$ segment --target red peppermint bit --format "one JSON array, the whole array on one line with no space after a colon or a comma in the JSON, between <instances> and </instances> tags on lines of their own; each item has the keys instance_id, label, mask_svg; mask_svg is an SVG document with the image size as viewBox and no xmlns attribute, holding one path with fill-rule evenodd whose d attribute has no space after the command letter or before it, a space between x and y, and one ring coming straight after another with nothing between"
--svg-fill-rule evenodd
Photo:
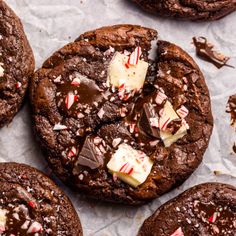
<instances>
[{"instance_id":1,"label":"red peppermint bit","mask_svg":"<svg viewBox=\"0 0 236 236\"><path fill-rule=\"evenodd\" d=\"M157 94L155 101L155 102L160 105L164 102L163 101L167 99L167 96L163 93L159 91Z\"/></svg>"},{"instance_id":2,"label":"red peppermint bit","mask_svg":"<svg viewBox=\"0 0 236 236\"><path fill-rule=\"evenodd\" d=\"M28 233L33 233L42 232L43 228L41 224L35 221L35 222L32 223L27 232Z\"/></svg>"},{"instance_id":3,"label":"red peppermint bit","mask_svg":"<svg viewBox=\"0 0 236 236\"><path fill-rule=\"evenodd\" d=\"M133 171L133 166L129 163L128 162L126 163L120 168L119 172L124 173L130 175Z\"/></svg>"},{"instance_id":4,"label":"red peppermint bit","mask_svg":"<svg viewBox=\"0 0 236 236\"><path fill-rule=\"evenodd\" d=\"M78 151L78 149L74 146L73 146L68 153L67 157L70 158L71 158L77 155Z\"/></svg>"},{"instance_id":5,"label":"red peppermint bit","mask_svg":"<svg viewBox=\"0 0 236 236\"><path fill-rule=\"evenodd\" d=\"M4 226L0 225L0 233L4 233L5 231L6 230Z\"/></svg>"},{"instance_id":6,"label":"red peppermint bit","mask_svg":"<svg viewBox=\"0 0 236 236\"><path fill-rule=\"evenodd\" d=\"M77 96L72 94L68 94L66 97L65 102L67 109L70 109L71 107L77 99L79 97Z\"/></svg>"},{"instance_id":7,"label":"red peppermint bit","mask_svg":"<svg viewBox=\"0 0 236 236\"><path fill-rule=\"evenodd\" d=\"M125 63L125 66L128 70L129 68L129 64L127 63Z\"/></svg>"},{"instance_id":8,"label":"red peppermint bit","mask_svg":"<svg viewBox=\"0 0 236 236\"><path fill-rule=\"evenodd\" d=\"M181 108L176 111L178 115L182 118L184 118L189 114L189 110L184 106L183 105L180 107Z\"/></svg>"},{"instance_id":9,"label":"red peppermint bit","mask_svg":"<svg viewBox=\"0 0 236 236\"><path fill-rule=\"evenodd\" d=\"M137 65L140 57L142 53L141 48L142 47L136 47L134 51L130 56L128 60L128 64L133 65Z\"/></svg>"},{"instance_id":10,"label":"red peppermint bit","mask_svg":"<svg viewBox=\"0 0 236 236\"><path fill-rule=\"evenodd\" d=\"M165 131L169 122L170 122L170 117L169 117L160 128L161 130Z\"/></svg>"},{"instance_id":11,"label":"red peppermint bit","mask_svg":"<svg viewBox=\"0 0 236 236\"><path fill-rule=\"evenodd\" d=\"M216 219L217 219L218 213L216 212L212 213L214 214L207 220L211 223L215 223Z\"/></svg>"},{"instance_id":12,"label":"red peppermint bit","mask_svg":"<svg viewBox=\"0 0 236 236\"><path fill-rule=\"evenodd\" d=\"M22 83L21 82L17 82L16 84L16 88L19 89L22 85Z\"/></svg>"},{"instance_id":13,"label":"red peppermint bit","mask_svg":"<svg viewBox=\"0 0 236 236\"><path fill-rule=\"evenodd\" d=\"M81 82L79 78L74 78L72 82L71 81L71 85L78 86L80 86L80 82Z\"/></svg>"},{"instance_id":14,"label":"red peppermint bit","mask_svg":"<svg viewBox=\"0 0 236 236\"><path fill-rule=\"evenodd\" d=\"M130 124L129 128L131 133L133 133L135 129L135 125L136 127L135 123L131 123L133 124Z\"/></svg>"},{"instance_id":15,"label":"red peppermint bit","mask_svg":"<svg viewBox=\"0 0 236 236\"><path fill-rule=\"evenodd\" d=\"M28 204L31 208L35 208L35 203L33 201L29 201Z\"/></svg>"},{"instance_id":16,"label":"red peppermint bit","mask_svg":"<svg viewBox=\"0 0 236 236\"><path fill-rule=\"evenodd\" d=\"M174 233L169 236L184 236L184 234L181 227L179 227Z\"/></svg>"}]
</instances>

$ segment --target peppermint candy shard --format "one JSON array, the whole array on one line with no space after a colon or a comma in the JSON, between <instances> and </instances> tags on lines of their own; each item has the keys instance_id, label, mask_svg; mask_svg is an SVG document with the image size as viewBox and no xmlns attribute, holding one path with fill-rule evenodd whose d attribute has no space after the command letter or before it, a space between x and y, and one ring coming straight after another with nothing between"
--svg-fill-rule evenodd
<instances>
[{"instance_id":1,"label":"peppermint candy shard","mask_svg":"<svg viewBox=\"0 0 236 236\"><path fill-rule=\"evenodd\" d=\"M137 65L139 61L139 59L142 53L141 47L136 47L134 51L134 53L133 51L129 57L128 62L129 65Z\"/></svg>"},{"instance_id":2,"label":"peppermint candy shard","mask_svg":"<svg viewBox=\"0 0 236 236\"><path fill-rule=\"evenodd\" d=\"M184 118L189 114L189 110L183 105L176 111L178 115L182 118Z\"/></svg>"},{"instance_id":3,"label":"peppermint candy shard","mask_svg":"<svg viewBox=\"0 0 236 236\"><path fill-rule=\"evenodd\" d=\"M126 162L120 169L119 172L130 175L133 171L133 167L130 163Z\"/></svg>"},{"instance_id":4,"label":"peppermint candy shard","mask_svg":"<svg viewBox=\"0 0 236 236\"><path fill-rule=\"evenodd\" d=\"M155 102L159 105L161 105L167 98L167 96L163 93L159 91L157 94L156 99L155 97Z\"/></svg>"},{"instance_id":5,"label":"peppermint candy shard","mask_svg":"<svg viewBox=\"0 0 236 236\"><path fill-rule=\"evenodd\" d=\"M28 204L31 208L35 208L35 203L33 201L29 201Z\"/></svg>"},{"instance_id":6,"label":"peppermint candy shard","mask_svg":"<svg viewBox=\"0 0 236 236\"><path fill-rule=\"evenodd\" d=\"M55 131L66 130L67 128L67 126L63 125L62 126L59 122L58 124L55 124L53 130Z\"/></svg>"},{"instance_id":7,"label":"peppermint candy shard","mask_svg":"<svg viewBox=\"0 0 236 236\"><path fill-rule=\"evenodd\" d=\"M179 227L174 233L169 236L184 236L184 234L181 227Z\"/></svg>"},{"instance_id":8,"label":"peppermint candy shard","mask_svg":"<svg viewBox=\"0 0 236 236\"><path fill-rule=\"evenodd\" d=\"M27 233L35 233L42 232L43 228L41 224L36 221L34 221L30 226L28 230L27 229Z\"/></svg>"},{"instance_id":9,"label":"peppermint candy shard","mask_svg":"<svg viewBox=\"0 0 236 236\"><path fill-rule=\"evenodd\" d=\"M78 151L78 150L74 145L69 151L67 155L68 158L71 158L77 155Z\"/></svg>"},{"instance_id":10,"label":"peppermint candy shard","mask_svg":"<svg viewBox=\"0 0 236 236\"><path fill-rule=\"evenodd\" d=\"M72 94L68 94L66 97L65 101L66 107L68 110L70 109L76 100L77 100L78 96Z\"/></svg>"},{"instance_id":11,"label":"peppermint candy shard","mask_svg":"<svg viewBox=\"0 0 236 236\"><path fill-rule=\"evenodd\" d=\"M71 85L78 86L80 86L81 80L78 78L74 78L72 82L71 81Z\"/></svg>"},{"instance_id":12,"label":"peppermint candy shard","mask_svg":"<svg viewBox=\"0 0 236 236\"><path fill-rule=\"evenodd\" d=\"M17 82L16 84L16 88L19 89L22 85L22 83L21 82Z\"/></svg>"},{"instance_id":13,"label":"peppermint candy shard","mask_svg":"<svg viewBox=\"0 0 236 236\"><path fill-rule=\"evenodd\" d=\"M217 212L212 213L214 214L207 220L211 223L215 223L217 218L218 214Z\"/></svg>"}]
</instances>

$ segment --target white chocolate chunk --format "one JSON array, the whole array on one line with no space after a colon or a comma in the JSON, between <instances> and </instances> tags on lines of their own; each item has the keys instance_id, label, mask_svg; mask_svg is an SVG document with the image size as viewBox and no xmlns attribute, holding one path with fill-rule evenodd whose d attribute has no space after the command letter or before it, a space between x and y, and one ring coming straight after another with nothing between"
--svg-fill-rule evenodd
<instances>
[{"instance_id":1,"label":"white chocolate chunk","mask_svg":"<svg viewBox=\"0 0 236 236\"><path fill-rule=\"evenodd\" d=\"M7 219L6 215L8 212L9 211L0 208L0 234L2 230L3 231L4 231L6 224Z\"/></svg>"},{"instance_id":2,"label":"white chocolate chunk","mask_svg":"<svg viewBox=\"0 0 236 236\"><path fill-rule=\"evenodd\" d=\"M153 162L144 152L133 149L132 147L124 143L123 143L119 145L118 149L113 155L109 162L108 161L107 167L110 173L112 174L116 174L116 176L124 182L132 186L132 187L136 187L141 184L144 183L151 171L153 164Z\"/></svg>"},{"instance_id":3,"label":"white chocolate chunk","mask_svg":"<svg viewBox=\"0 0 236 236\"><path fill-rule=\"evenodd\" d=\"M188 124L186 122L182 122L182 125L178 131L174 134L172 134L165 130L166 127L168 123L175 119L178 119L179 117L175 111L174 111L173 107L169 101L167 101L164 106L163 111L160 118L160 136L164 143L165 147L169 147L170 146L179 139L183 137L183 136L187 134L187 131L189 128Z\"/></svg>"},{"instance_id":4,"label":"white chocolate chunk","mask_svg":"<svg viewBox=\"0 0 236 236\"><path fill-rule=\"evenodd\" d=\"M145 80L148 68L148 63L144 61L140 60L138 60L138 64L134 65L127 64L129 59L129 57L125 55L118 52L116 52L109 66L108 70L108 74L107 83L112 85L116 87L119 87L124 84L125 88L128 90L138 90L142 88Z\"/></svg>"},{"instance_id":5,"label":"white chocolate chunk","mask_svg":"<svg viewBox=\"0 0 236 236\"><path fill-rule=\"evenodd\" d=\"M3 77L4 76L4 72L3 63L0 63L0 77Z\"/></svg>"}]
</instances>

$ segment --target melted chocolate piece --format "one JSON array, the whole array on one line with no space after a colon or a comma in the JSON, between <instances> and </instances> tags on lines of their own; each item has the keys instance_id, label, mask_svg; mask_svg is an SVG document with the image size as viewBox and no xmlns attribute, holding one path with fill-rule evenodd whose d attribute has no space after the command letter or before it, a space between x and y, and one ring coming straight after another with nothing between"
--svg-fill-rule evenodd
<instances>
[{"instance_id":1,"label":"melted chocolate piece","mask_svg":"<svg viewBox=\"0 0 236 236\"><path fill-rule=\"evenodd\" d=\"M236 94L231 96L230 96L227 104L227 108L226 112L231 114L231 125L233 126L235 124L236 120Z\"/></svg>"},{"instance_id":2,"label":"melted chocolate piece","mask_svg":"<svg viewBox=\"0 0 236 236\"><path fill-rule=\"evenodd\" d=\"M72 81L68 81L64 83L63 83L57 87L57 103L62 110L63 110L65 114L69 114L76 117L79 111L80 112L84 112L88 114L95 107L105 99L102 95L102 91L101 90L94 81L83 77L80 81L80 85L74 85L73 86ZM69 93L75 95L77 98L69 110L66 106L66 97Z\"/></svg>"},{"instance_id":3,"label":"melted chocolate piece","mask_svg":"<svg viewBox=\"0 0 236 236\"><path fill-rule=\"evenodd\" d=\"M139 129L144 132L144 133L152 136L156 138L160 138L160 136L158 128L153 126L151 119L156 118L158 118L158 116L154 110L153 106L151 104L147 103L146 102L143 106L143 110L140 117L138 124Z\"/></svg>"},{"instance_id":4,"label":"melted chocolate piece","mask_svg":"<svg viewBox=\"0 0 236 236\"><path fill-rule=\"evenodd\" d=\"M230 58L225 56L224 55L213 50L214 46L206 41L208 40L204 37L197 37L199 38L193 37L193 42L196 48L196 53L200 58L213 64L219 69L224 66L226 66L234 68L234 67L227 64L226 64Z\"/></svg>"},{"instance_id":5,"label":"melted chocolate piece","mask_svg":"<svg viewBox=\"0 0 236 236\"><path fill-rule=\"evenodd\" d=\"M101 151L98 146L95 145L94 140L91 136L87 136L85 140L82 148L79 154L78 159L76 163L77 164L88 167L91 169L95 169L103 165L104 161L103 160L103 156Z\"/></svg>"},{"instance_id":6,"label":"melted chocolate piece","mask_svg":"<svg viewBox=\"0 0 236 236\"><path fill-rule=\"evenodd\" d=\"M217 235L215 234L224 235L231 235L235 230L235 228L234 223L236 219L236 215L235 213L230 207L226 205L223 206L219 205L215 205L213 202L207 203L200 202L195 205L194 210L196 216L200 219L206 224L207 230L210 234L211 235Z\"/></svg>"},{"instance_id":7,"label":"melted chocolate piece","mask_svg":"<svg viewBox=\"0 0 236 236\"><path fill-rule=\"evenodd\" d=\"M235 154L236 152L236 144L235 142L232 148Z\"/></svg>"}]
</instances>

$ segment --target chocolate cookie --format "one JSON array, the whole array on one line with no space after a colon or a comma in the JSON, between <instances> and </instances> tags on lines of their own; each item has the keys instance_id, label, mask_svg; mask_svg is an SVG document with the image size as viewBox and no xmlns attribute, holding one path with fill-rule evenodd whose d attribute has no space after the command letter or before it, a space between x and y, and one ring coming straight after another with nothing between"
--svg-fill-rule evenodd
<instances>
[{"instance_id":1,"label":"chocolate cookie","mask_svg":"<svg viewBox=\"0 0 236 236\"><path fill-rule=\"evenodd\" d=\"M0 127L11 122L13 118L20 108L26 92L29 82L29 78L32 74L34 70L34 57L31 49L27 39L24 32L23 27L20 20L10 8L6 4L4 0L0 0L0 15L1 13L0 22Z\"/></svg>"},{"instance_id":2,"label":"chocolate cookie","mask_svg":"<svg viewBox=\"0 0 236 236\"><path fill-rule=\"evenodd\" d=\"M198 166L207 147L212 130L213 123L209 95L203 76L198 67L189 55L177 46L166 41L157 41L158 47L155 61L148 60L148 53L151 48L151 42L156 39L157 34L155 30L133 25L118 25L105 27L83 34L74 42L67 45L51 56L35 74L32 80L31 89L31 101L33 113L34 127L50 166L63 181L92 197L109 201L133 204L140 204L151 200L183 182Z\"/></svg>"},{"instance_id":3,"label":"chocolate cookie","mask_svg":"<svg viewBox=\"0 0 236 236\"><path fill-rule=\"evenodd\" d=\"M158 0L160 1L154 0L132 0L142 7L144 9L155 14L168 17L174 17L187 20L216 20L223 17L228 14L236 10L236 2L233 0L200 0L202 1L194 0Z\"/></svg>"},{"instance_id":4,"label":"chocolate cookie","mask_svg":"<svg viewBox=\"0 0 236 236\"><path fill-rule=\"evenodd\" d=\"M194 187L186 191L163 205L151 216L146 220L140 229L138 236L205 236L212 236L219 235L236 236L236 188L229 185L217 183L206 183Z\"/></svg>"},{"instance_id":5,"label":"chocolate cookie","mask_svg":"<svg viewBox=\"0 0 236 236\"><path fill-rule=\"evenodd\" d=\"M36 236L47 235L57 236L61 235L66 236L78 236L82 235L82 230L79 219L69 199L65 195L49 178L39 171L33 168L23 164L13 163L0 163L0 235L5 236L9 235L13 236L22 235L32 235Z\"/></svg>"}]
</instances>

